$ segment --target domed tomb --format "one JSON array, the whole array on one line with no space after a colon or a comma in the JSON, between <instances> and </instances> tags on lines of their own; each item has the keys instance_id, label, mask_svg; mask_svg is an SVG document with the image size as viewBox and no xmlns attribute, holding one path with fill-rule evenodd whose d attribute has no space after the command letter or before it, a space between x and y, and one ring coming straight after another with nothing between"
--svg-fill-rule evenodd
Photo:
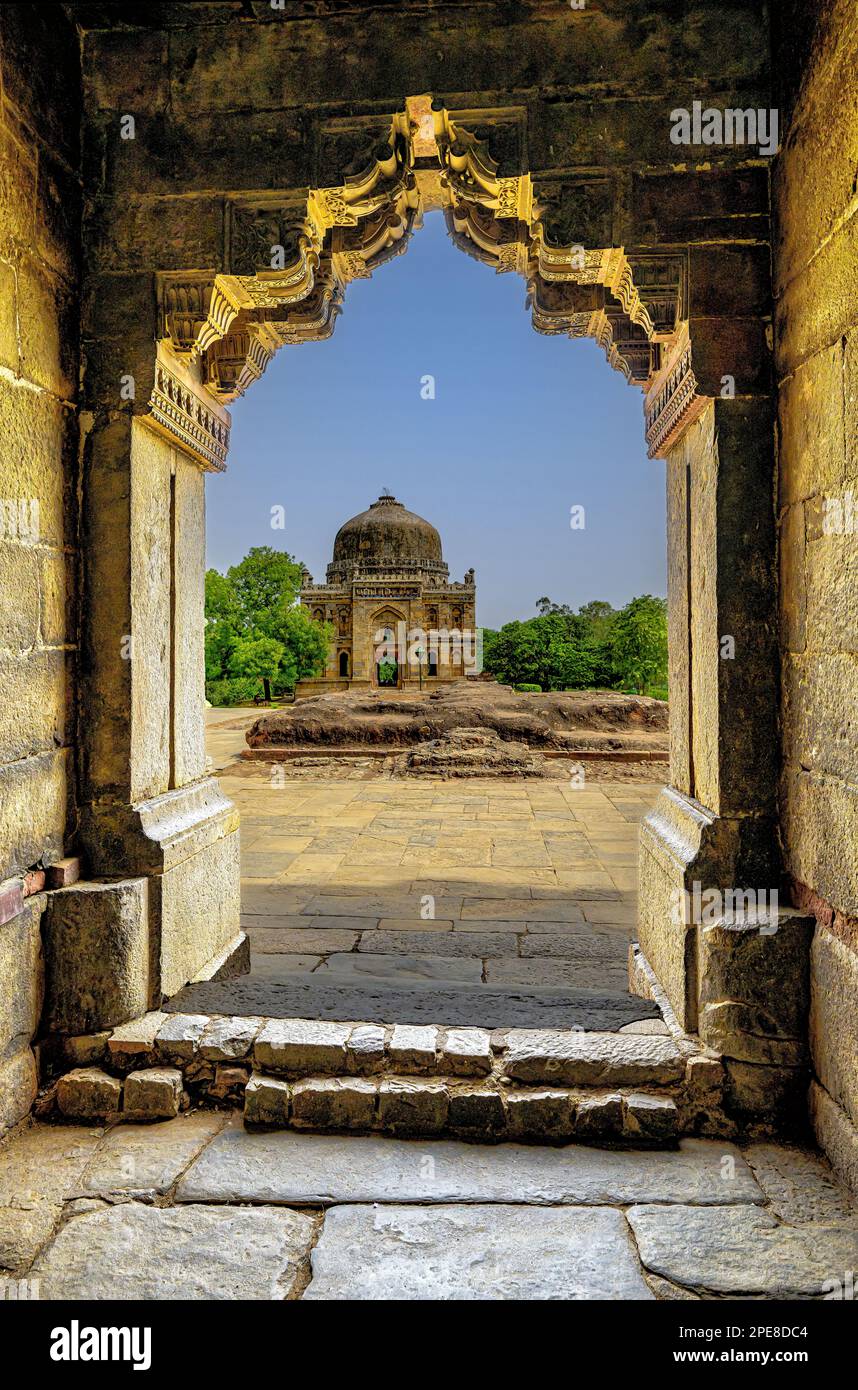
<instances>
[{"instance_id":1,"label":"domed tomb","mask_svg":"<svg viewBox=\"0 0 858 1390\"><path fill-rule=\"evenodd\" d=\"M332 561L327 567L325 584L316 585L305 570L300 600L315 619L331 622L335 633L324 676L298 682L298 698L333 690L377 688L423 689L464 676L475 664L476 642L474 570L468 570L462 582L451 582L438 529L386 491L364 511L344 522L335 535ZM463 633L462 641L442 639L445 634Z\"/></svg>"},{"instance_id":2,"label":"domed tomb","mask_svg":"<svg viewBox=\"0 0 858 1390\"><path fill-rule=\"evenodd\" d=\"M382 494L368 509L345 522L338 531L334 543L332 563L327 568L327 584L342 582L358 572L409 571L418 570L448 578L448 568L443 561L441 539L438 530L426 520L405 508L404 504L389 494Z\"/></svg>"}]
</instances>

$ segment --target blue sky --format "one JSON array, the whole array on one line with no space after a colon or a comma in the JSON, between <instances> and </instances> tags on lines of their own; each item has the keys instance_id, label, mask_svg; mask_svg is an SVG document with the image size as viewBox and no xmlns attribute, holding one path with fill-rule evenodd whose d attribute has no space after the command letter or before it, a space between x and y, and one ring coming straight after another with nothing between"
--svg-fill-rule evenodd
<instances>
[{"instance_id":1,"label":"blue sky","mask_svg":"<svg viewBox=\"0 0 858 1390\"><path fill-rule=\"evenodd\" d=\"M460 252L449 241L441 213L432 213L412 239L406 253L349 288L333 336L325 342L281 349L260 381L232 407L233 431L227 474L207 478L207 564L223 570L240 560L251 546L268 544L292 552L322 581L337 528L386 489L439 528L452 579L476 569L478 623L491 627L533 615L539 595L577 606L594 598L621 605L640 593L666 593L665 464L645 458L641 392L609 368L596 343L539 335L531 327L523 280L515 274L499 275ZM285 530L271 530L271 507L285 507ZM435 377L435 399L421 399L421 379ZM584 508L584 529L570 529L572 506Z\"/></svg>"}]
</instances>

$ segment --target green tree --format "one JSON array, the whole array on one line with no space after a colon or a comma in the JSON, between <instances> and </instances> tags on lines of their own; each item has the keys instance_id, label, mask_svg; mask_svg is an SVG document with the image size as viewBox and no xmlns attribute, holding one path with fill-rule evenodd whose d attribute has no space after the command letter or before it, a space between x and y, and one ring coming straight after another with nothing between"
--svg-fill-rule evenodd
<instances>
[{"instance_id":1,"label":"green tree","mask_svg":"<svg viewBox=\"0 0 858 1390\"><path fill-rule=\"evenodd\" d=\"M214 701L232 702L249 698L263 683L266 700L271 697L271 688L292 689L297 680L323 670L334 630L327 624L315 622L297 602L302 567L291 555L265 547L254 547L239 564L230 568L225 576L212 568L205 576L205 655L207 694Z\"/></svg>"},{"instance_id":2,"label":"green tree","mask_svg":"<svg viewBox=\"0 0 858 1390\"><path fill-rule=\"evenodd\" d=\"M298 606L288 607L282 604L272 629L285 650L277 680L290 690L298 680L324 672L329 649L334 639L334 630L331 624L318 622L312 618L305 608Z\"/></svg>"},{"instance_id":3,"label":"green tree","mask_svg":"<svg viewBox=\"0 0 858 1390\"><path fill-rule=\"evenodd\" d=\"M237 642L231 654L230 665L230 674L235 676L265 678L278 670L285 654L285 648L281 642L266 636L242 636Z\"/></svg>"},{"instance_id":4,"label":"green tree","mask_svg":"<svg viewBox=\"0 0 858 1390\"><path fill-rule=\"evenodd\" d=\"M234 587L229 578L213 568L205 572L205 613L207 622L223 621L232 624L237 624L238 616L238 600Z\"/></svg>"},{"instance_id":5,"label":"green tree","mask_svg":"<svg viewBox=\"0 0 858 1390\"><path fill-rule=\"evenodd\" d=\"M278 616L283 605L290 606L296 601L301 583L302 565L290 555L267 546L252 548L239 564L231 567L226 577L237 602L239 626L246 629L255 629L267 635L274 635L274 628L279 620Z\"/></svg>"},{"instance_id":6,"label":"green tree","mask_svg":"<svg viewBox=\"0 0 858 1390\"><path fill-rule=\"evenodd\" d=\"M617 680L620 685L631 685L638 695L645 693L647 686L667 684L667 608L665 599L644 595L634 599L616 615L611 632L611 647Z\"/></svg>"}]
</instances>

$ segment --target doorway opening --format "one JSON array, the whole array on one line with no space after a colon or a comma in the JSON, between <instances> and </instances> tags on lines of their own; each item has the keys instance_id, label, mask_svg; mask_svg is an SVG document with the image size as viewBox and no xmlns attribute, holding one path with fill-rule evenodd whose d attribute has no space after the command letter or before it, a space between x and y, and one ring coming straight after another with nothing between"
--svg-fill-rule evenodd
<instances>
[{"instance_id":1,"label":"doorway opening","mask_svg":"<svg viewBox=\"0 0 858 1390\"><path fill-rule=\"evenodd\" d=\"M665 592L663 466L646 458L638 400L588 343L557 344L514 317L519 295L455 251L448 222L429 212L403 258L352 290L350 308L330 342L310 352L286 349L235 415L234 468L209 490L210 558L239 559L220 548L220 535L262 541L271 484L241 475L244 465L279 467L284 412L290 423L289 453L301 455L324 397L336 399L349 419L384 379L389 429L412 445L384 466L392 488L379 489L376 466L360 435L318 447L315 479L301 478L282 545L304 570L298 602L333 632L329 665L297 683L295 705L254 726L262 760L219 772L221 784L242 806L248 841L241 907L253 954L252 977L217 987L229 1009L306 1017L372 1017L381 1023L617 1028L645 1020L656 1027L658 1008L628 991L627 954L634 927L638 825L667 777L666 761L611 760L615 751L666 755L665 704L593 664L593 652L608 653L607 629L633 598ZM398 769L448 733L444 769L425 776ZM512 762L511 751L524 743L542 770L538 777ZM330 509L330 495L354 497L354 518ZM509 649L486 660L485 634ZM466 458L448 442L471 434ZM337 649L335 637L348 634L351 651ZM496 756L510 764L500 776L490 762ZM472 647L452 636L480 632ZM571 407L569 371L580 377Z\"/></svg>"}]
</instances>

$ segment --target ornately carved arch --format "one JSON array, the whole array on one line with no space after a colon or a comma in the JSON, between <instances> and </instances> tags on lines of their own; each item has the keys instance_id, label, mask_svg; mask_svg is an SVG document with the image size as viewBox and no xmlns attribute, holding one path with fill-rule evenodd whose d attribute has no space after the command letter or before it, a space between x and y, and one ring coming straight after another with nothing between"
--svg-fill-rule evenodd
<instances>
[{"instance_id":1,"label":"ornately carved arch","mask_svg":"<svg viewBox=\"0 0 858 1390\"><path fill-rule=\"evenodd\" d=\"M409 99L361 170L336 186L306 190L285 206L281 200L230 205L228 225L228 272L171 272L158 277L161 329L150 422L177 438L209 469L223 469L228 445L229 417L224 408L259 377L280 345L322 340L332 333L347 287L404 250L425 209L442 208L453 243L500 273L519 273L525 281L534 327L541 333L593 338L603 347L609 364L645 390L646 439L651 457L663 454L677 434L706 403L697 393L684 310L681 271L667 274L642 257L633 266L622 247L596 248L552 243L547 210L536 195L530 173L501 178L487 141L474 134L468 125L490 126L493 112L453 113L424 96Z\"/></svg>"}]
</instances>

